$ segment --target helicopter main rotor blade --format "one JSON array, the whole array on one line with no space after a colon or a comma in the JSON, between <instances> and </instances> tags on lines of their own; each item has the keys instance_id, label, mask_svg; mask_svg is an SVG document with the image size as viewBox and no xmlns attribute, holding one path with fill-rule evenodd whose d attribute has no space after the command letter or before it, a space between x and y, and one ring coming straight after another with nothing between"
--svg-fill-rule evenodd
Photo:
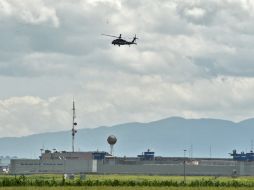
<instances>
[{"instance_id":1,"label":"helicopter main rotor blade","mask_svg":"<svg viewBox=\"0 0 254 190\"><path fill-rule=\"evenodd\" d=\"M102 35L111 37L118 38L120 37L118 36L111 35L105 34L100 34Z\"/></svg>"}]
</instances>

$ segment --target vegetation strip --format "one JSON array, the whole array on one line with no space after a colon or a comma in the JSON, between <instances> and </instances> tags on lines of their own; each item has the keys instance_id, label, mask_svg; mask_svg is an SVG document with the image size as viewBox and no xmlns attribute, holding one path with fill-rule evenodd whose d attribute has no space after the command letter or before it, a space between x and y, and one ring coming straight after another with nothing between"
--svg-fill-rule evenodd
<instances>
[{"instance_id":1,"label":"vegetation strip","mask_svg":"<svg viewBox=\"0 0 254 190\"><path fill-rule=\"evenodd\" d=\"M56 180L54 177L51 179L46 179L37 177L35 178L29 178L23 175L18 177L4 177L0 179L0 186L4 187L13 186L49 186L47 187L54 186L108 186L115 187L124 186L128 186L132 187L136 186L143 187L254 187L254 181L241 181L235 180L221 181L214 179L200 179L189 181L185 184L183 181L165 180L145 180L147 179L139 180L121 180L115 179L97 180L93 180L89 179L85 180L78 179L72 180L67 180L64 178Z\"/></svg>"}]
</instances>

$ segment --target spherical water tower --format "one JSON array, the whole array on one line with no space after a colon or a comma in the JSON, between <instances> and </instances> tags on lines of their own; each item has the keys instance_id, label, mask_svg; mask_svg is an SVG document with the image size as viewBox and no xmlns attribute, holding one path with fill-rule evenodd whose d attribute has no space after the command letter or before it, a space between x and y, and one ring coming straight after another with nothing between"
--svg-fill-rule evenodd
<instances>
[{"instance_id":1,"label":"spherical water tower","mask_svg":"<svg viewBox=\"0 0 254 190\"><path fill-rule=\"evenodd\" d=\"M114 135L110 135L107 139L107 141L110 146L110 153L113 157L113 147L117 141L117 139Z\"/></svg>"}]
</instances>

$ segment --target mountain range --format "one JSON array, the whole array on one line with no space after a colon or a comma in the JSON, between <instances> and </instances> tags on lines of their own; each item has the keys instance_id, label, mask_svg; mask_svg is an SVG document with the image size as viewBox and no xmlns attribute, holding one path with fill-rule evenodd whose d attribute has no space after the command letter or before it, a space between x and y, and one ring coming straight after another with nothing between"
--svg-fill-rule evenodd
<instances>
[{"instance_id":1,"label":"mountain range","mask_svg":"<svg viewBox=\"0 0 254 190\"><path fill-rule=\"evenodd\" d=\"M184 150L186 150L186 156L197 157L214 157L225 158L230 157L229 153L234 149L238 151L250 151L254 136L254 119L250 119L239 122L234 122L225 120L213 119L187 119L179 117L172 117L147 123L127 123L108 127L104 126L92 129L84 128L78 130L75 141L76 151L109 151L109 146L107 143L107 137L112 134L117 137L117 142L114 147L114 154L117 156L135 156L149 149L155 152L155 156L167 156L172 157L184 155ZM61 131L57 132L36 134L22 137L8 137L0 138L0 155L18 156L24 158L38 158L41 148L52 150L52 149L71 151L71 131Z\"/></svg>"}]
</instances>

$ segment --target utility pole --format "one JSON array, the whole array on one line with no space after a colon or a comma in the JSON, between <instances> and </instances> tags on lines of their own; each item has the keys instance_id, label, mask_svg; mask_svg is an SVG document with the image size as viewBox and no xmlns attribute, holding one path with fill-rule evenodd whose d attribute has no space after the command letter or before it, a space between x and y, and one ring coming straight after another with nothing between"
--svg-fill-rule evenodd
<instances>
[{"instance_id":1,"label":"utility pole","mask_svg":"<svg viewBox=\"0 0 254 190\"><path fill-rule=\"evenodd\" d=\"M251 150L253 153L253 138L251 141Z\"/></svg>"},{"instance_id":2,"label":"utility pole","mask_svg":"<svg viewBox=\"0 0 254 190\"><path fill-rule=\"evenodd\" d=\"M75 134L77 133L77 129L76 131L75 127L77 124L77 122L75 120L76 116L75 109L75 103L73 98L73 109L72 107L73 112L73 116L72 129L72 152L74 152L75 151L74 146L75 138Z\"/></svg>"},{"instance_id":3,"label":"utility pole","mask_svg":"<svg viewBox=\"0 0 254 190\"><path fill-rule=\"evenodd\" d=\"M193 145L191 144L189 148L189 158L192 159L193 157Z\"/></svg>"},{"instance_id":4,"label":"utility pole","mask_svg":"<svg viewBox=\"0 0 254 190\"><path fill-rule=\"evenodd\" d=\"M211 160L212 157L212 145L210 145L209 150L209 154Z\"/></svg>"},{"instance_id":5,"label":"utility pole","mask_svg":"<svg viewBox=\"0 0 254 190\"><path fill-rule=\"evenodd\" d=\"M186 182L186 150L184 148L184 185Z\"/></svg>"}]
</instances>

